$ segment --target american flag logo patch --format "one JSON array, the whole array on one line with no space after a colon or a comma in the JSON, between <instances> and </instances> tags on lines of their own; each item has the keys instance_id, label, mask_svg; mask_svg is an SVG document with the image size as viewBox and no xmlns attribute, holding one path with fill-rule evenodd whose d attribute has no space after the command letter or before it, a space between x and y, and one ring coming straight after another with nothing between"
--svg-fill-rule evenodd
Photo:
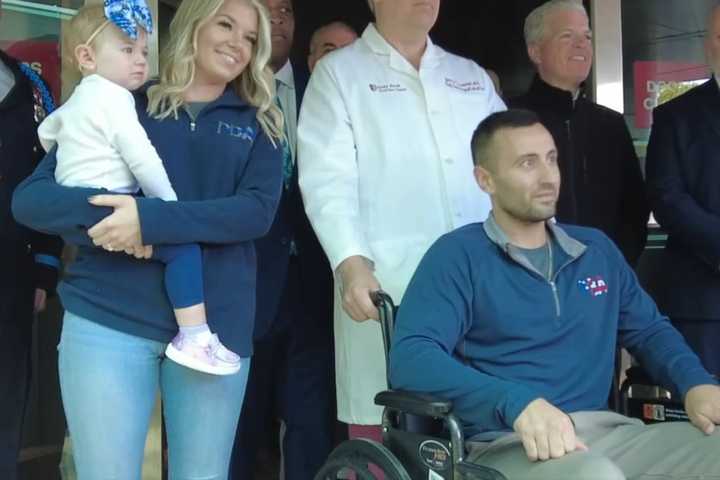
<instances>
[{"instance_id":1,"label":"american flag logo patch","mask_svg":"<svg viewBox=\"0 0 720 480\"><path fill-rule=\"evenodd\" d=\"M586 279L578 281L578 286L581 291L589 293L591 296L595 297L603 295L608 293L608 288L607 284L604 279L600 276L593 276L591 277L587 277Z\"/></svg>"}]
</instances>

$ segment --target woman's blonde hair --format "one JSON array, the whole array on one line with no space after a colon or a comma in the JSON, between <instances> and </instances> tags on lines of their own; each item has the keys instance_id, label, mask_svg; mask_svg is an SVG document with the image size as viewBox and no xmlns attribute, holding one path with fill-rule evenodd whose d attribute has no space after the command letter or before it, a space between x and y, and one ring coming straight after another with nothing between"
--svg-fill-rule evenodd
<instances>
[{"instance_id":1,"label":"woman's blonde hair","mask_svg":"<svg viewBox=\"0 0 720 480\"><path fill-rule=\"evenodd\" d=\"M226 0L183 0L178 9L170 25L169 37L161 56L160 82L148 90L149 105L148 112L155 117L161 119L171 116L177 118L177 113L183 102L183 95L195 79L198 32L205 25L212 20ZM258 35L249 64L237 78L230 82L236 93L249 104L257 108L257 120L264 131L273 141L284 138L283 115L274 102L275 88L273 73L268 64L271 56L271 41L269 17L265 8L258 0L242 0L254 8L258 17Z\"/></svg>"}]
</instances>

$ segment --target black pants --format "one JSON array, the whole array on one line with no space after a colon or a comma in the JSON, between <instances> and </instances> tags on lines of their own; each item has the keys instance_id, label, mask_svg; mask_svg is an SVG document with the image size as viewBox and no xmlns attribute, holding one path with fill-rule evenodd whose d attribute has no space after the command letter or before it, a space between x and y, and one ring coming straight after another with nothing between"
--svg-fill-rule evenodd
<instances>
[{"instance_id":1,"label":"black pants","mask_svg":"<svg viewBox=\"0 0 720 480\"><path fill-rule=\"evenodd\" d=\"M700 358L705 368L713 375L720 376L720 320L678 318L676 317L671 319L673 324L685 338L688 344Z\"/></svg>"},{"instance_id":2,"label":"black pants","mask_svg":"<svg viewBox=\"0 0 720 480\"><path fill-rule=\"evenodd\" d=\"M333 432L332 403L334 399L332 365L333 359L332 348L331 325L322 324L308 315L301 294L301 281L295 257L290 262L286 285L280 302L278 314L268 335L262 340L256 342L241 416L236 437L230 471L230 480L252 480L259 445L270 435L277 435L277 431L267 431L274 414L278 415L286 425L283 445L285 480L311 480L327 458L332 446Z\"/></svg>"},{"instance_id":3,"label":"black pants","mask_svg":"<svg viewBox=\"0 0 720 480\"><path fill-rule=\"evenodd\" d=\"M30 364L33 314L32 310L34 293L32 289L19 289L12 287L0 288L0 479L13 480L17 479L17 460L21 445L22 431L30 384L31 368Z\"/></svg>"}]
</instances>

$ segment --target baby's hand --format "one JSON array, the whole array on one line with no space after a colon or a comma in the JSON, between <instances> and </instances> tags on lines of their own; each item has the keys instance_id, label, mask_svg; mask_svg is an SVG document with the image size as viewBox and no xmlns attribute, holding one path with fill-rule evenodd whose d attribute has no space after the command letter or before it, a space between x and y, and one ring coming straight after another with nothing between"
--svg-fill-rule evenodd
<instances>
[{"instance_id":1,"label":"baby's hand","mask_svg":"<svg viewBox=\"0 0 720 480\"><path fill-rule=\"evenodd\" d=\"M133 247L125 249L125 253L133 256L138 259L148 259L152 258L153 250L152 246L136 246L138 247Z\"/></svg>"}]
</instances>

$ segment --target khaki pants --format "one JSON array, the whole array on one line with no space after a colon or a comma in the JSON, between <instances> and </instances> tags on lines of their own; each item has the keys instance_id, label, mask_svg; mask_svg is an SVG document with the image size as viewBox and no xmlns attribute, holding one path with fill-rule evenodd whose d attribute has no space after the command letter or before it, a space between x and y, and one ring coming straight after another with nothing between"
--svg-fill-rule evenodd
<instances>
[{"instance_id":1,"label":"khaki pants","mask_svg":"<svg viewBox=\"0 0 720 480\"><path fill-rule=\"evenodd\" d=\"M641 421L623 416L613 412L578 412L571 415L576 427L576 432L589 448L589 452L575 452L558 459L533 463L528 460L517 434L511 434L489 443L468 442L469 452L467 461L496 469L512 480L720 480L720 428L712 436L706 436L690 423L676 422L646 426Z\"/></svg>"}]
</instances>

